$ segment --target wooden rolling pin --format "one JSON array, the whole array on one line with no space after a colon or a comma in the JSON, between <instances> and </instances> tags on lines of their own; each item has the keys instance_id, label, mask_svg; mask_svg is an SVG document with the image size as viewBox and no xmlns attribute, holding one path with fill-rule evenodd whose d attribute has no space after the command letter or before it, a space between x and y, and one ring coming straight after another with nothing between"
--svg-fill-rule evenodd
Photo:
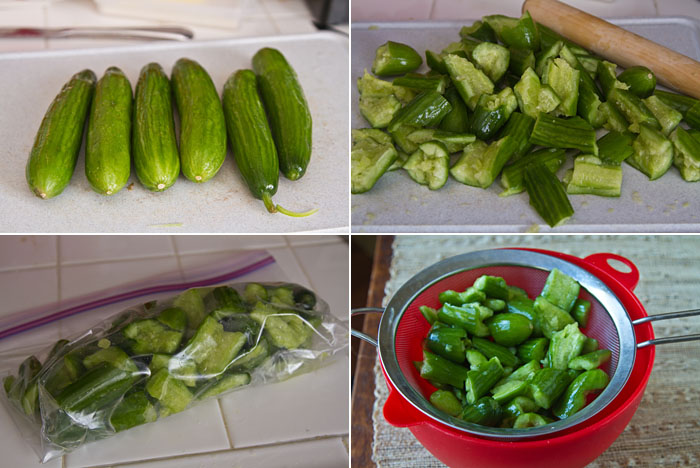
<instances>
[{"instance_id":1,"label":"wooden rolling pin","mask_svg":"<svg viewBox=\"0 0 700 468\"><path fill-rule=\"evenodd\" d=\"M583 47L625 68L637 65L646 66L654 72L659 83L688 95L700 99L700 63L690 58L594 16L555 0L526 0L523 5L523 12L528 11L535 21L542 24Z\"/></svg>"}]
</instances>

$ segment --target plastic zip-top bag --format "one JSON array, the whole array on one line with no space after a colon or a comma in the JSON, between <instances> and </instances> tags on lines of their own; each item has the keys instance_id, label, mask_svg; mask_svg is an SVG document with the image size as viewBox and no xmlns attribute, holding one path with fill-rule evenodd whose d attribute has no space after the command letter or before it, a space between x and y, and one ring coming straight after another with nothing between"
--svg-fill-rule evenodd
<instances>
[{"instance_id":1,"label":"plastic zip-top bag","mask_svg":"<svg viewBox=\"0 0 700 468\"><path fill-rule=\"evenodd\" d=\"M15 372L4 377L4 402L10 407L13 418L44 462L69 452L82 445L190 408L200 402L243 387L270 383L322 367L348 345L348 330L346 325L330 314L328 305L311 290L293 283L260 283L247 282L189 289L178 295L133 306L70 339L62 339L43 350L26 358Z\"/></svg>"}]
</instances>

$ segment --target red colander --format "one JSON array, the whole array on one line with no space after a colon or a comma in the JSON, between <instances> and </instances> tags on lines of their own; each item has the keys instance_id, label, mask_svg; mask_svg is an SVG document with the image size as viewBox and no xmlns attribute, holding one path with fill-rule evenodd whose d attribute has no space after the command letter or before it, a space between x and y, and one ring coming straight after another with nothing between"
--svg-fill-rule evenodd
<instances>
[{"instance_id":1,"label":"red colander","mask_svg":"<svg viewBox=\"0 0 700 468\"><path fill-rule=\"evenodd\" d=\"M644 308L632 292L639 279L639 273L634 264L625 258L611 254L596 254L583 259L550 251L519 249L499 249L468 253L444 260L421 271L399 289L382 312L377 341L355 331L353 335L369 341L377 347L390 394L384 408L384 416L391 425L409 428L420 442L440 460L452 467L483 467L503 468L515 466L536 468L585 466L606 450L625 428L639 404L651 372L654 356L653 344L699 339L698 335L654 340L653 331ZM590 321L583 333L598 340L601 347L612 350L612 358L603 368L611 378L608 387L587 406L572 417L543 426L526 429L492 428L465 422L439 411L427 401L434 388L421 377L412 362L422 360L422 342L430 326L419 311L419 306L439 307L438 293L448 289L464 290L483 274L503 277L507 283L525 289L532 298L540 294L549 272L555 267L581 283L581 297L591 302ZM623 273L610 266L607 260L618 260L632 271ZM698 310L657 316L650 319L671 318L697 314ZM352 313L363 313L371 309L361 309Z\"/></svg>"}]
</instances>

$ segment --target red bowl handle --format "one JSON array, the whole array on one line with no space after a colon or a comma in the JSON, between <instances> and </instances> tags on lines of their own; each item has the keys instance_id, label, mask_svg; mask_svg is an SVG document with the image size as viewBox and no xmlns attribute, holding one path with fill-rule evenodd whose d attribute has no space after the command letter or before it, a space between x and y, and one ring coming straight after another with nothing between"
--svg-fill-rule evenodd
<instances>
[{"instance_id":1,"label":"red bowl handle","mask_svg":"<svg viewBox=\"0 0 700 468\"><path fill-rule=\"evenodd\" d=\"M597 253L584 258L585 261L602 270L611 276L632 292L640 280L640 276L639 271L634 263L625 257L610 253ZM620 262L627 266L630 270L629 272L623 272L612 266L609 262L609 260L615 260Z\"/></svg>"},{"instance_id":2,"label":"red bowl handle","mask_svg":"<svg viewBox=\"0 0 700 468\"><path fill-rule=\"evenodd\" d=\"M411 404L406 402L404 397L400 393L391 387L390 392L383 408L383 413L385 420L393 426L400 427L408 427L422 424L427 417L415 409Z\"/></svg>"}]
</instances>

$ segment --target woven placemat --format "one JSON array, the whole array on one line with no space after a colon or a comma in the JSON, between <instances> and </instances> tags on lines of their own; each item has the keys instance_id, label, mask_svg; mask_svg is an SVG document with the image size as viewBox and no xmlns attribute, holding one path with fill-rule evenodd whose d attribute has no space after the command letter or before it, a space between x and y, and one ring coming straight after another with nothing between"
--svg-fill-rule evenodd
<instances>
[{"instance_id":1,"label":"woven placemat","mask_svg":"<svg viewBox=\"0 0 700 468\"><path fill-rule=\"evenodd\" d=\"M398 288L423 268L448 257L475 250L505 247L530 247L548 249L582 257L601 252L611 252L627 257L639 268L641 279L634 292L650 314L700 308L700 237L692 236L499 236L396 236L390 277L385 289L385 305ZM598 468L621 467L700 467L700 341L658 346L653 371L640 406L627 428L611 447L588 466ZM375 364L376 386L373 416L374 428L373 459L379 468L441 467L445 466L424 449L408 429L392 427L384 419L381 411L389 393L377 360ZM700 333L700 316L657 323L653 325L657 337Z\"/></svg>"}]
</instances>

